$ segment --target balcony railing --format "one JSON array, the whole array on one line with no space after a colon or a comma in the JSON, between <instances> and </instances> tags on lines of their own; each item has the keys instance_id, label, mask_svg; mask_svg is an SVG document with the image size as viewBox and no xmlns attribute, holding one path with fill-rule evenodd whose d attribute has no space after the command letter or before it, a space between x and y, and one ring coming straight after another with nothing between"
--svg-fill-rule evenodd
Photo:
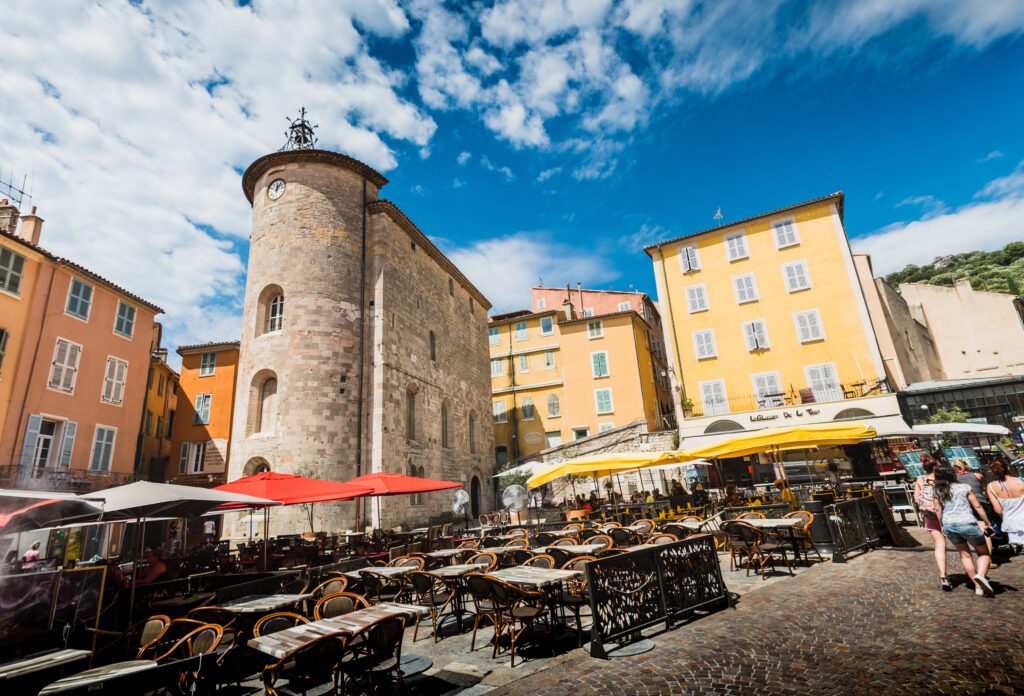
<instances>
[{"instance_id":1,"label":"balcony railing","mask_svg":"<svg viewBox=\"0 0 1024 696\"><path fill-rule=\"evenodd\" d=\"M786 391L775 393L741 395L715 401L701 402L696 394L693 398L692 408L684 408L684 417L702 417L777 408L798 407L812 407L817 404L891 393L885 379L856 382L848 384L837 384L820 387L791 387Z\"/></svg>"},{"instance_id":2,"label":"balcony railing","mask_svg":"<svg viewBox=\"0 0 1024 696\"><path fill-rule=\"evenodd\" d=\"M81 493L104 489L129 483L135 480L135 475L117 472L105 472L86 469L72 469L47 467L43 468L24 467L13 465L0 468L0 487L34 490L63 491Z\"/></svg>"}]
</instances>

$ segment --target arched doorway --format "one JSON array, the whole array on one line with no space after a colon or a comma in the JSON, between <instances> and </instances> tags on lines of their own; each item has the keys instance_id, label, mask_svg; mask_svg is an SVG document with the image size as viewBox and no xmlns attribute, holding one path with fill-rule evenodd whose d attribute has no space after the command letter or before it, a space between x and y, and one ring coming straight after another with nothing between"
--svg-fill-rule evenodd
<instances>
[{"instance_id":1,"label":"arched doorway","mask_svg":"<svg viewBox=\"0 0 1024 696\"><path fill-rule=\"evenodd\" d=\"M271 468L267 460L261 457L253 457L247 462L243 468L243 476L250 476L264 472L269 472Z\"/></svg>"},{"instance_id":2,"label":"arched doorway","mask_svg":"<svg viewBox=\"0 0 1024 696\"><path fill-rule=\"evenodd\" d=\"M480 478L474 475L471 481L470 492L470 500L471 514L473 518L477 518L480 514Z\"/></svg>"}]
</instances>

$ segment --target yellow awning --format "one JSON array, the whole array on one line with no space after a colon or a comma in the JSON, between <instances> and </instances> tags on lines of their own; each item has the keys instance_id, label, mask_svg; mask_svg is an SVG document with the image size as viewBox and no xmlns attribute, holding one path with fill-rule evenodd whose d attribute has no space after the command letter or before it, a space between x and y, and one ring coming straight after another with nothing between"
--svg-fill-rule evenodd
<instances>
[{"instance_id":1,"label":"yellow awning","mask_svg":"<svg viewBox=\"0 0 1024 696\"><path fill-rule=\"evenodd\" d=\"M846 422L842 424L814 424L790 427L768 428L742 434L708 445L683 451L692 459L707 459L729 457L741 457L767 451L809 448L833 445L854 444L876 436L876 429L859 422Z\"/></svg>"},{"instance_id":2,"label":"yellow awning","mask_svg":"<svg viewBox=\"0 0 1024 696\"><path fill-rule=\"evenodd\" d=\"M658 452L613 452L587 456L556 463L539 470L527 480L527 486L532 489L568 475L602 477L663 464L687 462L696 459L678 451L662 451Z\"/></svg>"}]
</instances>

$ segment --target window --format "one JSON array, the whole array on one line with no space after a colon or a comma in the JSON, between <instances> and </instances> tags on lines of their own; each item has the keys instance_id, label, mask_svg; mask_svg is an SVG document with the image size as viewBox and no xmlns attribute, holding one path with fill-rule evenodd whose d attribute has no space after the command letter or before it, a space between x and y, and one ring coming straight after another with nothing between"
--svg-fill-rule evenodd
<instances>
[{"instance_id":1,"label":"window","mask_svg":"<svg viewBox=\"0 0 1024 696\"><path fill-rule=\"evenodd\" d=\"M454 283L453 279L449 278L448 281L448 289L450 296L454 296Z\"/></svg>"},{"instance_id":2,"label":"window","mask_svg":"<svg viewBox=\"0 0 1024 696\"><path fill-rule=\"evenodd\" d=\"M548 417L560 417L560 403L558 395L552 394L547 397L547 409Z\"/></svg>"},{"instance_id":3,"label":"window","mask_svg":"<svg viewBox=\"0 0 1024 696\"><path fill-rule=\"evenodd\" d=\"M798 339L801 343L805 343L824 339L825 337L821 321L820 314L817 309L793 314L797 331Z\"/></svg>"},{"instance_id":4,"label":"window","mask_svg":"<svg viewBox=\"0 0 1024 696\"><path fill-rule=\"evenodd\" d=\"M18 295L24 268L25 257L24 257L5 247L0 247L0 289L14 295Z\"/></svg>"},{"instance_id":5,"label":"window","mask_svg":"<svg viewBox=\"0 0 1024 696\"><path fill-rule=\"evenodd\" d=\"M535 410L533 398L529 397L524 397L522 403L522 420L533 420L535 417Z\"/></svg>"},{"instance_id":6,"label":"window","mask_svg":"<svg viewBox=\"0 0 1024 696\"><path fill-rule=\"evenodd\" d=\"M155 437L159 438L164 438L164 422L162 416L157 416L156 421Z\"/></svg>"},{"instance_id":7,"label":"window","mask_svg":"<svg viewBox=\"0 0 1024 696\"><path fill-rule=\"evenodd\" d=\"M727 251L727 257L730 262L743 259L749 257L744 233L740 232L726 236L725 240Z\"/></svg>"},{"instance_id":8,"label":"window","mask_svg":"<svg viewBox=\"0 0 1024 696\"><path fill-rule=\"evenodd\" d=\"M0 367L2 367L7 344L9 333L6 329L0 329Z\"/></svg>"},{"instance_id":9,"label":"window","mask_svg":"<svg viewBox=\"0 0 1024 696\"><path fill-rule=\"evenodd\" d=\"M589 321L587 325L588 329L588 339L594 339L603 337L603 324L601 320Z\"/></svg>"},{"instance_id":10,"label":"window","mask_svg":"<svg viewBox=\"0 0 1024 696\"><path fill-rule=\"evenodd\" d=\"M546 306L546 302L545 298L539 298L537 301L537 309L540 310L544 309Z\"/></svg>"},{"instance_id":11,"label":"window","mask_svg":"<svg viewBox=\"0 0 1024 696\"><path fill-rule=\"evenodd\" d=\"M451 448L450 434L449 411L449 407L447 400L441 404L440 418L441 444L443 448Z\"/></svg>"},{"instance_id":12,"label":"window","mask_svg":"<svg viewBox=\"0 0 1024 696\"><path fill-rule=\"evenodd\" d=\"M123 301L119 301L118 306L114 329L115 333L119 334L128 338L133 337L134 326L136 315L136 311L135 307Z\"/></svg>"},{"instance_id":13,"label":"window","mask_svg":"<svg viewBox=\"0 0 1024 696\"><path fill-rule=\"evenodd\" d=\"M545 365L545 369L555 369L555 354L554 350L545 350L544 355ZM2 354L0 354L0 359L2 359Z\"/></svg>"},{"instance_id":14,"label":"window","mask_svg":"<svg viewBox=\"0 0 1024 696\"><path fill-rule=\"evenodd\" d=\"M589 427L580 427L578 428L573 428L573 439L578 440L586 438L589 436Z\"/></svg>"},{"instance_id":15,"label":"window","mask_svg":"<svg viewBox=\"0 0 1024 696\"><path fill-rule=\"evenodd\" d=\"M504 376L504 363L502 358L496 358L490 360L491 370L491 377L499 377Z\"/></svg>"},{"instance_id":16,"label":"window","mask_svg":"<svg viewBox=\"0 0 1024 696\"><path fill-rule=\"evenodd\" d=\"M194 408L194 416L193 425L209 425L210 410L212 399L212 394L206 394L198 394L195 399Z\"/></svg>"},{"instance_id":17,"label":"window","mask_svg":"<svg viewBox=\"0 0 1024 696\"><path fill-rule=\"evenodd\" d=\"M611 389L606 388L595 390L595 398L596 412L599 414L613 413L613 408L612 393Z\"/></svg>"},{"instance_id":18,"label":"window","mask_svg":"<svg viewBox=\"0 0 1024 696\"><path fill-rule=\"evenodd\" d=\"M518 341L523 341L527 340L528 336L528 326L526 320L521 322L516 322L515 327L515 339Z\"/></svg>"},{"instance_id":19,"label":"window","mask_svg":"<svg viewBox=\"0 0 1024 696\"><path fill-rule=\"evenodd\" d=\"M169 439L172 435L175 416L176 410L169 410L168 415L166 431L165 437Z\"/></svg>"},{"instance_id":20,"label":"window","mask_svg":"<svg viewBox=\"0 0 1024 696\"><path fill-rule=\"evenodd\" d=\"M494 346L499 344L500 338L500 331L498 327L490 327L488 330L488 335L489 345Z\"/></svg>"},{"instance_id":21,"label":"window","mask_svg":"<svg viewBox=\"0 0 1024 696\"><path fill-rule=\"evenodd\" d=\"M753 274L747 274L732 277L737 304L741 304L758 300L759 298L755 278Z\"/></svg>"},{"instance_id":22,"label":"window","mask_svg":"<svg viewBox=\"0 0 1024 696\"><path fill-rule=\"evenodd\" d=\"M164 392L165 382L165 378L163 374L159 374L158 377L158 383L157 392L158 396L162 396Z\"/></svg>"},{"instance_id":23,"label":"window","mask_svg":"<svg viewBox=\"0 0 1024 696\"><path fill-rule=\"evenodd\" d=\"M695 313L709 310L709 304L707 298L706 287L703 283L686 288L686 293L689 312Z\"/></svg>"},{"instance_id":24,"label":"window","mask_svg":"<svg viewBox=\"0 0 1024 696\"><path fill-rule=\"evenodd\" d=\"M429 343L430 359L436 362L436 338L434 332L430 330L429 335Z\"/></svg>"},{"instance_id":25,"label":"window","mask_svg":"<svg viewBox=\"0 0 1024 696\"><path fill-rule=\"evenodd\" d=\"M774 232L776 245L777 249L781 249L799 244L799 238L794 222L792 219L774 223L772 227Z\"/></svg>"},{"instance_id":26,"label":"window","mask_svg":"<svg viewBox=\"0 0 1024 696\"><path fill-rule=\"evenodd\" d=\"M541 331L541 335L551 335L553 332L553 317L542 317L540 321Z\"/></svg>"},{"instance_id":27,"label":"window","mask_svg":"<svg viewBox=\"0 0 1024 696\"><path fill-rule=\"evenodd\" d=\"M277 294L269 300L266 318L265 332L271 332L283 330L283 322L284 300L283 294Z\"/></svg>"},{"instance_id":28,"label":"window","mask_svg":"<svg viewBox=\"0 0 1024 696\"><path fill-rule=\"evenodd\" d=\"M425 500L423 493L415 493L410 495L410 505L423 505ZM409 476L416 477L421 477L425 467L418 467L414 464L410 464L409 469Z\"/></svg>"},{"instance_id":29,"label":"window","mask_svg":"<svg viewBox=\"0 0 1024 696\"><path fill-rule=\"evenodd\" d=\"M90 471L105 472L110 472L112 458L116 436L116 429L110 427L97 425L95 432L89 467Z\"/></svg>"},{"instance_id":30,"label":"window","mask_svg":"<svg viewBox=\"0 0 1024 696\"><path fill-rule=\"evenodd\" d=\"M477 417L475 412L470 412L468 419L468 436L469 450L471 454L476 454L476 425Z\"/></svg>"},{"instance_id":31,"label":"window","mask_svg":"<svg viewBox=\"0 0 1024 696\"><path fill-rule=\"evenodd\" d=\"M758 319L743 323L743 331L746 348L749 352L764 350L770 347L766 327L766 322L762 319Z\"/></svg>"},{"instance_id":32,"label":"window","mask_svg":"<svg viewBox=\"0 0 1024 696\"><path fill-rule=\"evenodd\" d=\"M199 374L200 377L211 376L215 374L216 358L216 352L214 351L202 353L201 358Z\"/></svg>"},{"instance_id":33,"label":"window","mask_svg":"<svg viewBox=\"0 0 1024 696\"><path fill-rule=\"evenodd\" d=\"M256 432L274 432L275 428L276 405L277 393L277 380L274 378L268 378L264 382L260 390L259 399L259 408L257 416Z\"/></svg>"},{"instance_id":34,"label":"window","mask_svg":"<svg viewBox=\"0 0 1024 696\"><path fill-rule=\"evenodd\" d=\"M82 347L64 339L57 339L51 369L48 385L51 388L70 393L74 390Z\"/></svg>"},{"instance_id":35,"label":"window","mask_svg":"<svg viewBox=\"0 0 1024 696\"><path fill-rule=\"evenodd\" d=\"M153 415L151 411L147 409L145 413L144 424L144 432L147 436L152 434L153 419Z\"/></svg>"},{"instance_id":36,"label":"window","mask_svg":"<svg viewBox=\"0 0 1024 696\"><path fill-rule=\"evenodd\" d=\"M787 291L791 293L812 288L808 270L805 261L799 261L782 266Z\"/></svg>"},{"instance_id":37,"label":"window","mask_svg":"<svg viewBox=\"0 0 1024 696\"><path fill-rule=\"evenodd\" d=\"M695 246L685 246L680 249L679 254L682 272L686 273L700 270L700 265L698 252Z\"/></svg>"},{"instance_id":38,"label":"window","mask_svg":"<svg viewBox=\"0 0 1024 696\"><path fill-rule=\"evenodd\" d=\"M554 448L562 445L562 438L561 431L545 431L546 447L549 448Z\"/></svg>"},{"instance_id":39,"label":"window","mask_svg":"<svg viewBox=\"0 0 1024 696\"><path fill-rule=\"evenodd\" d=\"M607 432L611 430L615 427L613 423L608 422L604 422L599 424L599 428L598 429L599 433Z\"/></svg>"},{"instance_id":40,"label":"window","mask_svg":"<svg viewBox=\"0 0 1024 696\"><path fill-rule=\"evenodd\" d=\"M190 442L182 442L179 455L179 462L178 473L183 474L187 473L189 457L188 458Z\"/></svg>"},{"instance_id":41,"label":"window","mask_svg":"<svg viewBox=\"0 0 1024 696\"><path fill-rule=\"evenodd\" d=\"M500 445L495 447L495 461L496 465L499 469L508 463L508 446Z\"/></svg>"},{"instance_id":42,"label":"window","mask_svg":"<svg viewBox=\"0 0 1024 696\"><path fill-rule=\"evenodd\" d=\"M495 423L508 423L507 414L507 409L506 404L503 400L494 402L492 407L493 411L493 419Z\"/></svg>"},{"instance_id":43,"label":"window","mask_svg":"<svg viewBox=\"0 0 1024 696\"><path fill-rule=\"evenodd\" d=\"M191 463L189 473L195 474L203 472L204 469L207 441L195 442L191 444L191 455L190 459Z\"/></svg>"},{"instance_id":44,"label":"window","mask_svg":"<svg viewBox=\"0 0 1024 696\"><path fill-rule=\"evenodd\" d=\"M713 380L700 383L700 390L704 415L714 415L728 413L728 404L726 394L724 380Z\"/></svg>"},{"instance_id":45,"label":"window","mask_svg":"<svg viewBox=\"0 0 1024 696\"><path fill-rule=\"evenodd\" d=\"M780 407L785 405L785 397L781 385L780 376L778 372L768 372L752 375L752 380L757 402L759 408L763 408Z\"/></svg>"},{"instance_id":46,"label":"window","mask_svg":"<svg viewBox=\"0 0 1024 696\"><path fill-rule=\"evenodd\" d=\"M101 396L101 400L105 402L117 405L121 404L123 400L126 376L128 365L125 361L112 357L108 357L106 365L103 390Z\"/></svg>"},{"instance_id":47,"label":"window","mask_svg":"<svg viewBox=\"0 0 1024 696\"><path fill-rule=\"evenodd\" d=\"M592 308L585 308L583 312L584 319L585 318L594 317L594 309Z\"/></svg>"},{"instance_id":48,"label":"window","mask_svg":"<svg viewBox=\"0 0 1024 696\"><path fill-rule=\"evenodd\" d=\"M628 302L620 302L617 306L618 311L622 312L627 311L630 309L630 303Z\"/></svg>"},{"instance_id":49,"label":"window","mask_svg":"<svg viewBox=\"0 0 1024 696\"><path fill-rule=\"evenodd\" d=\"M607 351L592 352L591 355L592 376L595 378L601 378L609 376L608 356Z\"/></svg>"},{"instance_id":50,"label":"window","mask_svg":"<svg viewBox=\"0 0 1024 696\"><path fill-rule=\"evenodd\" d=\"M835 366L832 362L823 364L805 366L804 370L808 385L812 391L816 402L837 401L843 399L843 393L837 377Z\"/></svg>"},{"instance_id":51,"label":"window","mask_svg":"<svg viewBox=\"0 0 1024 696\"><path fill-rule=\"evenodd\" d=\"M415 389L410 387L407 391L406 398L406 436L409 441L415 441L417 433L416 428L416 416L417 412L416 403L416 399L417 393Z\"/></svg>"},{"instance_id":52,"label":"window","mask_svg":"<svg viewBox=\"0 0 1024 696\"><path fill-rule=\"evenodd\" d=\"M92 299L93 287L77 279L72 279L69 289L66 310L67 313L84 320L88 319Z\"/></svg>"},{"instance_id":53,"label":"window","mask_svg":"<svg viewBox=\"0 0 1024 696\"><path fill-rule=\"evenodd\" d=\"M699 360L717 357L717 350L714 332L712 329L693 331L693 341L696 358Z\"/></svg>"},{"instance_id":54,"label":"window","mask_svg":"<svg viewBox=\"0 0 1024 696\"><path fill-rule=\"evenodd\" d=\"M520 373L529 372L529 355L524 353L518 356L518 368Z\"/></svg>"}]
</instances>

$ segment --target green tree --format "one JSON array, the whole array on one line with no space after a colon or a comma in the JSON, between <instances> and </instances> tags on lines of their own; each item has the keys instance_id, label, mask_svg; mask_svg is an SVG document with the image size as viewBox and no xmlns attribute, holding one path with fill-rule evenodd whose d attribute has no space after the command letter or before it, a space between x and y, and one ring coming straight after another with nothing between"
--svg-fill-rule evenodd
<instances>
[{"instance_id":1,"label":"green tree","mask_svg":"<svg viewBox=\"0 0 1024 696\"><path fill-rule=\"evenodd\" d=\"M968 413L962 410L956 405L949 408L942 408L929 415L928 422L933 424L965 422L970 417Z\"/></svg>"}]
</instances>

